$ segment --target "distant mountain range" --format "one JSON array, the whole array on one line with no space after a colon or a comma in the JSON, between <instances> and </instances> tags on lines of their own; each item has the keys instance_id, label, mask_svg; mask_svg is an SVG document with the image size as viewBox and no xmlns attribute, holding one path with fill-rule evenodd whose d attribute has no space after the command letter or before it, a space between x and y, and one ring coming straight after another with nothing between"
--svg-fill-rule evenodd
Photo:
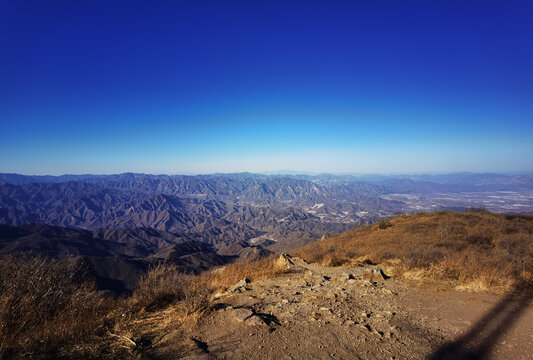
<instances>
[{"instance_id":1,"label":"distant mountain range","mask_svg":"<svg viewBox=\"0 0 533 360\"><path fill-rule=\"evenodd\" d=\"M127 173L115 175L28 176L15 174L0 174L0 224L9 225L0 227L0 255L28 250L54 257L77 255L93 259L120 258L131 267L132 262L141 261L141 268L158 259L170 259L183 268L200 269L222 264L238 257L261 256L273 251L284 251L300 246L329 234L339 233L358 225L372 222L395 213L439 209L460 209L472 206L482 206L494 211L533 213L533 176L526 175L472 174L426 175L401 177L336 175L295 175L223 174L188 176L153 175Z\"/></svg>"}]
</instances>

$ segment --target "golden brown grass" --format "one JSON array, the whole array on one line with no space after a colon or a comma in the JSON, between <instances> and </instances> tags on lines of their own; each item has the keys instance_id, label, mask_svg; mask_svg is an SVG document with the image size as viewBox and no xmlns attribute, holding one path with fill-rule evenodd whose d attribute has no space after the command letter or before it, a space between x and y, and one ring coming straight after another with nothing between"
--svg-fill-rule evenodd
<instances>
[{"instance_id":1,"label":"golden brown grass","mask_svg":"<svg viewBox=\"0 0 533 360\"><path fill-rule=\"evenodd\" d=\"M60 349L82 339L90 343L91 337L98 332L98 328L103 322L109 306L113 306L112 300L106 301L96 292L94 285L77 278L79 274L73 259L61 261L29 256L18 257L8 256L0 259L0 358L25 358L37 354L58 354Z\"/></svg>"},{"instance_id":2,"label":"golden brown grass","mask_svg":"<svg viewBox=\"0 0 533 360\"><path fill-rule=\"evenodd\" d=\"M198 276L200 281L207 284L214 291L224 291L228 288L244 278L248 278L252 280L267 277L274 277L288 272L289 270L285 267L278 264L277 260L279 255L271 255L271 256L252 261L238 261L202 274Z\"/></svg>"},{"instance_id":3,"label":"golden brown grass","mask_svg":"<svg viewBox=\"0 0 533 360\"><path fill-rule=\"evenodd\" d=\"M520 280L533 281L533 215L507 215L476 211L462 212L441 211L431 213L419 213L383 220L376 224L356 228L341 234L308 245L292 252L308 261L320 263L327 266L336 266L359 261L365 259L370 262L385 263L406 278L420 278L446 280L457 285L505 290Z\"/></svg>"},{"instance_id":4,"label":"golden brown grass","mask_svg":"<svg viewBox=\"0 0 533 360\"><path fill-rule=\"evenodd\" d=\"M179 328L184 324L190 325L209 310L211 297L214 293L223 291L245 277L252 279L277 275L288 271L277 265L275 256L254 261L240 261L197 275L182 274L173 264L158 264L139 280L137 289L130 297L117 299L105 297L95 290L94 284L84 280L74 259L56 260L27 255L22 257L9 256L0 258L0 359L45 358L142 358L152 355L151 343L160 334L169 334L164 345L170 353L177 353L184 346Z\"/></svg>"}]
</instances>

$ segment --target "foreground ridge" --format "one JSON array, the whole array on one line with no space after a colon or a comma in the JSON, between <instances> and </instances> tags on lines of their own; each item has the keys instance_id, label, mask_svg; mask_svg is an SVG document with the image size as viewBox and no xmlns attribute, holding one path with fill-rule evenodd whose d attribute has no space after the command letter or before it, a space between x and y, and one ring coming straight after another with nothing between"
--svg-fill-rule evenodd
<instances>
[{"instance_id":1,"label":"foreground ridge","mask_svg":"<svg viewBox=\"0 0 533 360\"><path fill-rule=\"evenodd\" d=\"M526 359L533 348L533 312L523 294L510 293L499 302L497 297L485 293L473 295L440 286L437 293L434 287L415 287L391 278L385 280L379 267L368 265L332 268L307 263L299 258L293 258L294 266L292 273L276 278L262 279L248 283L244 291L227 293L216 300L210 313L195 324L181 329L178 336L195 340L181 350L183 358L260 359L270 358L305 359L373 359L468 358L469 354L491 354L491 358L513 358ZM154 343L154 355L166 358L165 338L159 343ZM500 314L500 319L493 319L493 312ZM497 324L502 321L506 322L505 329ZM496 332L490 331L492 326L499 327ZM368 280L368 274L377 275ZM509 332L511 325L516 326Z\"/></svg>"}]
</instances>

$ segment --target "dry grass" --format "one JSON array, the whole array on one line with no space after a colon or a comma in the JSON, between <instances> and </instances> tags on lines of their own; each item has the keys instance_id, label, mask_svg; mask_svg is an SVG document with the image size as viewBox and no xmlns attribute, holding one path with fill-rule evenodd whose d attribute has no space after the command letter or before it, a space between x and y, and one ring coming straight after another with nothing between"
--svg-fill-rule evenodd
<instances>
[{"instance_id":1,"label":"dry grass","mask_svg":"<svg viewBox=\"0 0 533 360\"><path fill-rule=\"evenodd\" d=\"M208 311L212 295L218 291L223 291L245 277L255 279L284 273L288 270L278 265L275 257L251 261L236 262L198 275L182 274L173 264L158 264L139 280L137 289L130 297L118 299L103 296L96 291L92 283L87 282L74 259L60 260L29 256L0 258L0 359L83 358L144 358L152 356L152 342L160 334L167 334L164 346L170 353L179 353L183 346L180 325L190 325Z\"/></svg>"},{"instance_id":2,"label":"dry grass","mask_svg":"<svg viewBox=\"0 0 533 360\"><path fill-rule=\"evenodd\" d=\"M432 213L418 213L384 220L372 225L360 227L324 240L312 243L302 248L295 250L294 254L312 262L317 262L327 266L335 266L360 261L363 257L372 262L389 264L397 272L407 278L423 278L444 280L460 285L473 287L505 290L520 280L533 281L533 215L503 215L480 211L459 212L441 211Z\"/></svg>"},{"instance_id":3,"label":"dry grass","mask_svg":"<svg viewBox=\"0 0 533 360\"><path fill-rule=\"evenodd\" d=\"M93 284L86 282L79 278L79 270L71 259L64 261L51 260L39 257L24 256L20 257L9 256L0 259L0 358L26 358L38 353L48 357L51 353L59 356L60 349L80 340L90 342L92 336L98 332L98 327L103 323L107 310L106 306L113 306L112 300L106 302L95 290Z\"/></svg>"},{"instance_id":4,"label":"dry grass","mask_svg":"<svg viewBox=\"0 0 533 360\"><path fill-rule=\"evenodd\" d=\"M150 269L148 273L141 278L138 283L138 287L130 300L131 307L139 309L143 308L148 311L153 311L164 308L169 305L180 302L188 305L187 313L191 313L201 311L207 308L210 289L202 283L197 280L197 276L193 276L181 273L174 264L162 264L157 265Z\"/></svg>"},{"instance_id":5,"label":"dry grass","mask_svg":"<svg viewBox=\"0 0 533 360\"><path fill-rule=\"evenodd\" d=\"M270 277L274 277L288 272L289 270L277 261L279 256L280 255L271 255L271 256L252 261L238 261L202 274L199 277L200 281L207 284L214 291L224 291L228 288L244 278L255 279Z\"/></svg>"}]
</instances>

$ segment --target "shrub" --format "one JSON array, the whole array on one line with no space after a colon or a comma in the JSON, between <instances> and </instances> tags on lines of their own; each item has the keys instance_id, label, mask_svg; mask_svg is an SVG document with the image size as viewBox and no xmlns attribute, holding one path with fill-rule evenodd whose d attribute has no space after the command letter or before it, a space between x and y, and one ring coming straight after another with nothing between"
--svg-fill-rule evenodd
<instances>
[{"instance_id":1,"label":"shrub","mask_svg":"<svg viewBox=\"0 0 533 360\"><path fill-rule=\"evenodd\" d=\"M137 288L132 297L132 303L139 308L144 308L149 311L157 310L177 302L182 302L187 304L187 312L194 312L204 310L207 306L210 290L206 285L197 281L197 277L181 273L175 265L162 263L157 265L152 268L139 280Z\"/></svg>"},{"instance_id":2,"label":"shrub","mask_svg":"<svg viewBox=\"0 0 533 360\"><path fill-rule=\"evenodd\" d=\"M103 298L97 293L93 284L79 279L80 275L76 262L71 259L60 261L26 255L21 257L9 256L0 258L0 357L8 358L17 353L30 357L58 353L63 346L75 341L80 343L96 333L99 326L103 321L106 311L103 305Z\"/></svg>"},{"instance_id":3,"label":"shrub","mask_svg":"<svg viewBox=\"0 0 533 360\"><path fill-rule=\"evenodd\" d=\"M392 226L392 225L389 220L385 219L383 219L379 221L378 224L379 229L387 229L387 228Z\"/></svg>"},{"instance_id":4,"label":"shrub","mask_svg":"<svg viewBox=\"0 0 533 360\"><path fill-rule=\"evenodd\" d=\"M225 290L239 281L244 278L257 279L267 277L272 277L286 273L290 271L288 268L279 265L277 261L280 256L276 254L263 258L250 261L249 260L237 261L221 268L215 269L199 275L199 281L208 285L214 290Z\"/></svg>"}]
</instances>

